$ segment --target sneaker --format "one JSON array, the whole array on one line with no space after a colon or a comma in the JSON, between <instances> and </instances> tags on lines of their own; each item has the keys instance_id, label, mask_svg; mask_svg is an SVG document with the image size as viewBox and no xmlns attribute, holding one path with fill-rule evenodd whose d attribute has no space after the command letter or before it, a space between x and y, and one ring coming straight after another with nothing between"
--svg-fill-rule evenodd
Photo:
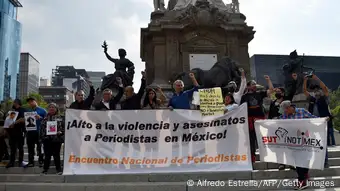
<instances>
[{"instance_id":1,"label":"sneaker","mask_svg":"<svg viewBox=\"0 0 340 191\"><path fill-rule=\"evenodd\" d=\"M60 171L55 174L57 175L62 175L63 173L64 172Z\"/></svg>"},{"instance_id":2,"label":"sneaker","mask_svg":"<svg viewBox=\"0 0 340 191\"><path fill-rule=\"evenodd\" d=\"M297 169L293 166L289 166L289 167L291 170L295 170Z\"/></svg>"},{"instance_id":3,"label":"sneaker","mask_svg":"<svg viewBox=\"0 0 340 191\"><path fill-rule=\"evenodd\" d=\"M41 175L47 175L48 170L47 172L47 170L43 170L41 173Z\"/></svg>"},{"instance_id":4,"label":"sneaker","mask_svg":"<svg viewBox=\"0 0 340 191\"><path fill-rule=\"evenodd\" d=\"M303 190L307 188L308 187L307 182L306 180L302 181L298 181L298 186L297 184L294 188L294 190Z\"/></svg>"},{"instance_id":5,"label":"sneaker","mask_svg":"<svg viewBox=\"0 0 340 191\"><path fill-rule=\"evenodd\" d=\"M24 167L25 168L26 167L28 163L23 161L24 162L19 162L19 167Z\"/></svg>"},{"instance_id":6,"label":"sneaker","mask_svg":"<svg viewBox=\"0 0 340 191\"><path fill-rule=\"evenodd\" d=\"M14 163L8 163L6 166L7 169L13 167L14 167Z\"/></svg>"},{"instance_id":7,"label":"sneaker","mask_svg":"<svg viewBox=\"0 0 340 191\"><path fill-rule=\"evenodd\" d=\"M278 168L280 170L284 170L285 169L285 165L280 164Z\"/></svg>"},{"instance_id":8,"label":"sneaker","mask_svg":"<svg viewBox=\"0 0 340 191\"><path fill-rule=\"evenodd\" d=\"M27 163L29 164L25 165L25 168L32 167L34 167L34 163Z\"/></svg>"}]
</instances>

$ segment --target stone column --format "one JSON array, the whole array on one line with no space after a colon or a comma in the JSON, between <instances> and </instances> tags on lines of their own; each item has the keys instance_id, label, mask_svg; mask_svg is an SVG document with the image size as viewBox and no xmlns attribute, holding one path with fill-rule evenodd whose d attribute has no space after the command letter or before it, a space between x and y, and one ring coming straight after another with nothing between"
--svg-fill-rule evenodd
<instances>
[{"instance_id":1,"label":"stone column","mask_svg":"<svg viewBox=\"0 0 340 191\"><path fill-rule=\"evenodd\" d=\"M168 88L169 84L168 82L166 72L167 74L166 59L165 52L166 48L164 44L155 44L154 47L154 79L152 83L153 84L150 84L151 87L155 87L159 86L162 88Z\"/></svg>"}]
</instances>

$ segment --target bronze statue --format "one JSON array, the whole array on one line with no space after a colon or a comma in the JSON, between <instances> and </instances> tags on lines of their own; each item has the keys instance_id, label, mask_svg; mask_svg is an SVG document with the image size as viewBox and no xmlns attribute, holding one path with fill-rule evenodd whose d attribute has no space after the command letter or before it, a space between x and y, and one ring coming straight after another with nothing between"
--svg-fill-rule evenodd
<instances>
[{"instance_id":1,"label":"bronze statue","mask_svg":"<svg viewBox=\"0 0 340 191\"><path fill-rule=\"evenodd\" d=\"M294 95L295 94L298 94L303 93L303 82L305 75L310 76L314 73L314 69L307 67L305 67L303 63L304 59L299 57L296 51L296 50L292 52L291 51L289 58L289 59L283 67L283 73L285 78L284 83L286 91L286 92L289 96L292 93L294 93L290 91L295 91ZM297 78L295 82L293 79L292 76L293 73L297 74Z\"/></svg>"},{"instance_id":2,"label":"bronze statue","mask_svg":"<svg viewBox=\"0 0 340 191\"><path fill-rule=\"evenodd\" d=\"M108 47L108 46L105 40L102 46L102 47L107 58L109 60L115 64L115 67L116 71L112 74L110 74L104 77L102 83L101 90L103 90L107 88L112 89L117 88L116 79L119 76L122 80L124 87L128 86L132 86L133 82L134 73L135 73L134 69L135 69L134 65L129 59L125 58L127 54L125 50L123 49L119 49L118 52L120 58L119 59L113 58L107 53Z\"/></svg>"},{"instance_id":3,"label":"bronze statue","mask_svg":"<svg viewBox=\"0 0 340 191\"><path fill-rule=\"evenodd\" d=\"M206 71L203 70L199 68L195 68L193 69L189 72L184 72L180 74L175 76L173 80L177 80L179 79L183 81L185 85L185 89L189 89L193 87L191 81L189 77L189 73L194 73L196 79L201 86L201 87L206 88L221 87L222 89L226 87L227 87L229 82L234 81L239 87L241 79L241 75L237 63L231 59L227 57L224 57L216 63L213 66L210 70Z\"/></svg>"}]
</instances>

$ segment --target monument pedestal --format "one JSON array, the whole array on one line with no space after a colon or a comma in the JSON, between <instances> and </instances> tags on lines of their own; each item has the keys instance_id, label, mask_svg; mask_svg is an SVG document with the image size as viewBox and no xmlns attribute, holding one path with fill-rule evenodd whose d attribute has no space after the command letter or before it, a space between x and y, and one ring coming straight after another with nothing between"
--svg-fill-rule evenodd
<instances>
[{"instance_id":1,"label":"monument pedestal","mask_svg":"<svg viewBox=\"0 0 340 191\"><path fill-rule=\"evenodd\" d=\"M151 21L147 28L141 28L141 59L146 63L147 77L147 84L154 86L158 85L171 91L171 82L174 76L183 72L188 72L192 68L199 65L206 64L205 68L211 68L213 63L190 63L190 55L212 55L216 55L218 60L226 56L238 62L240 67L244 68L247 74L250 75L250 70L248 48L248 43L253 39L255 31L245 23L246 18L243 14L237 13L231 13L214 8L207 4L201 3L194 6L188 6L185 10L167 11L156 11L151 14Z\"/></svg>"},{"instance_id":2,"label":"monument pedestal","mask_svg":"<svg viewBox=\"0 0 340 191\"><path fill-rule=\"evenodd\" d=\"M306 108L304 109L308 110L309 104L307 97L302 93L295 95L294 96L292 100L292 103L296 105L297 108Z\"/></svg>"}]
</instances>

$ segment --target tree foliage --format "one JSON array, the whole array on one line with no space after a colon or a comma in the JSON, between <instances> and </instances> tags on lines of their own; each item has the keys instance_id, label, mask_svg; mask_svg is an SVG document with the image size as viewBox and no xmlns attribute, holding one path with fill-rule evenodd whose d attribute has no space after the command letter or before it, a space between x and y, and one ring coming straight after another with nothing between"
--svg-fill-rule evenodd
<instances>
[{"instance_id":1,"label":"tree foliage","mask_svg":"<svg viewBox=\"0 0 340 191\"><path fill-rule=\"evenodd\" d=\"M339 131L340 127L340 89L335 90L337 91L332 91L330 94L330 105L331 112L334 118L333 117L333 122L334 128L338 129Z\"/></svg>"},{"instance_id":2,"label":"tree foliage","mask_svg":"<svg viewBox=\"0 0 340 191\"><path fill-rule=\"evenodd\" d=\"M46 109L48 105L44 100L42 96L40 94L36 93L32 93L30 94L23 99L22 102L24 108L29 108L29 106L26 100L28 99L26 98L34 98L40 107L44 108Z\"/></svg>"}]
</instances>

